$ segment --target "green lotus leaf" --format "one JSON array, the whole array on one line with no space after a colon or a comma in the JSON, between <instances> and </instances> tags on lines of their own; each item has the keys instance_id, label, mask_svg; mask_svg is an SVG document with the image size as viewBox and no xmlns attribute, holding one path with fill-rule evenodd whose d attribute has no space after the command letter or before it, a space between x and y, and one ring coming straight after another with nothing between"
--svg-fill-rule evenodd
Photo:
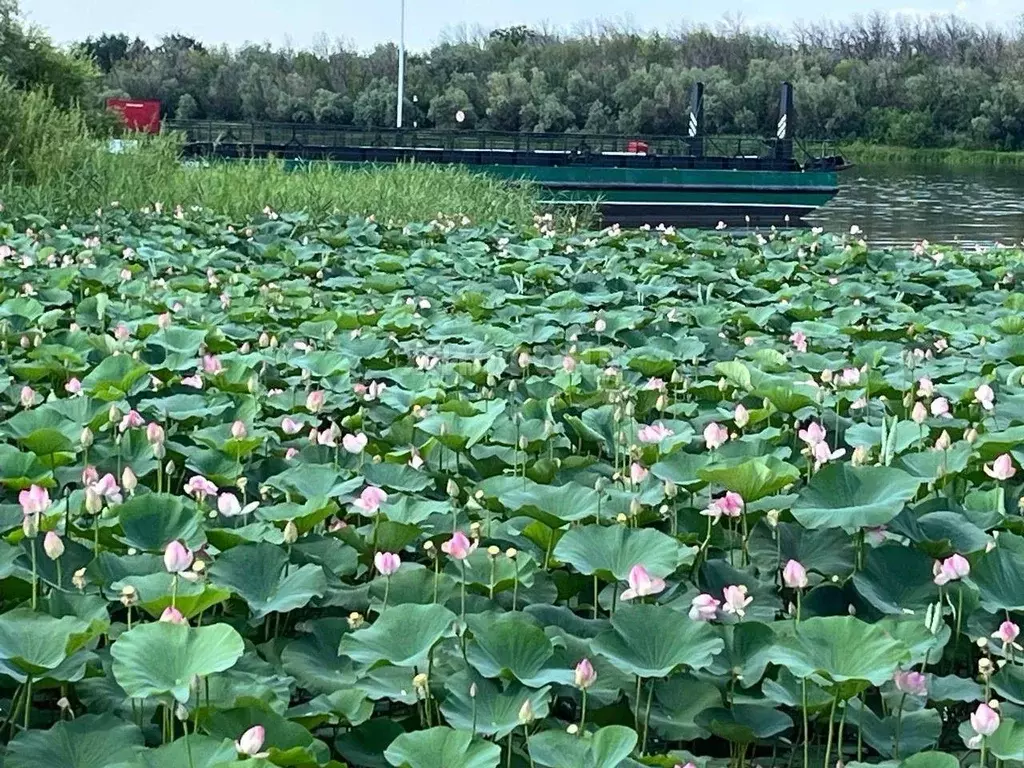
<instances>
[{"instance_id":1,"label":"green lotus leaf","mask_svg":"<svg viewBox=\"0 0 1024 768\"><path fill-rule=\"evenodd\" d=\"M113 676L129 697L139 698L169 694L181 703L188 702L193 675L203 677L229 669L241 658L244 647L241 635L226 623L197 628L165 622L138 625L120 636L111 646Z\"/></svg>"},{"instance_id":2,"label":"green lotus leaf","mask_svg":"<svg viewBox=\"0 0 1024 768\"><path fill-rule=\"evenodd\" d=\"M164 571L140 576L130 576L112 583L109 590L112 595L120 595L122 589L127 586L134 587L138 595L139 607L155 618L159 617L166 608L174 602L176 608L187 618L193 618L213 606L226 601L231 597L231 590L202 581L194 582L178 578L176 585L173 575Z\"/></svg>"},{"instance_id":3,"label":"green lotus leaf","mask_svg":"<svg viewBox=\"0 0 1024 768\"><path fill-rule=\"evenodd\" d=\"M574 737L560 731L548 730L529 737L529 751L533 762L547 768L618 768L633 751L638 743L638 734L632 729L618 724L601 728L586 738Z\"/></svg>"},{"instance_id":4,"label":"green lotus leaf","mask_svg":"<svg viewBox=\"0 0 1024 768\"><path fill-rule=\"evenodd\" d=\"M456 730L442 726L400 735L387 749L384 754L389 764L398 768L497 768L501 758L501 750L497 745L474 738L471 731Z\"/></svg>"},{"instance_id":5,"label":"green lotus leaf","mask_svg":"<svg viewBox=\"0 0 1024 768\"><path fill-rule=\"evenodd\" d=\"M360 689L350 688L318 696L310 701L291 708L285 713L288 719L299 723L311 732L324 723L343 723L349 725L359 725L369 720L374 710L373 702L368 699L366 693Z\"/></svg>"},{"instance_id":6,"label":"green lotus leaf","mask_svg":"<svg viewBox=\"0 0 1024 768\"><path fill-rule=\"evenodd\" d=\"M898 731L897 718L894 714L880 719L870 708L861 706L860 700L852 700L847 703L849 721L857 724L863 733L864 741L885 757L893 757L897 752L895 748L897 731L900 735L900 748L898 753L903 755L916 753L934 747L938 742L942 728L942 717L937 709L924 709L903 712Z\"/></svg>"},{"instance_id":7,"label":"green lotus leaf","mask_svg":"<svg viewBox=\"0 0 1024 768\"><path fill-rule=\"evenodd\" d=\"M800 478L800 469L773 456L748 459L735 459L710 465L698 470L699 477L704 481L737 493L747 502L753 502L782 490Z\"/></svg>"},{"instance_id":8,"label":"green lotus leaf","mask_svg":"<svg viewBox=\"0 0 1024 768\"><path fill-rule=\"evenodd\" d=\"M549 661L554 653L552 643L543 630L526 614L515 612L495 616L487 614L469 617L468 622L474 638L466 647L466 657L470 665L484 677L493 678L497 677L514 678L531 687L537 687L554 681L567 682L571 681L571 670L550 669Z\"/></svg>"},{"instance_id":9,"label":"green lotus leaf","mask_svg":"<svg viewBox=\"0 0 1024 768\"><path fill-rule=\"evenodd\" d=\"M606 526L592 525L571 528L558 542L553 553L555 559L570 564L580 573L588 576L595 573L605 580L625 581L634 565L643 565L652 576L665 577L672 573L682 564L692 558L693 552L682 546L673 538L654 529L642 528L636 529L617 524Z\"/></svg>"},{"instance_id":10,"label":"green lotus leaf","mask_svg":"<svg viewBox=\"0 0 1024 768\"><path fill-rule=\"evenodd\" d=\"M694 489L703 486L705 481L701 478L700 471L711 462L712 457L708 454L691 454L678 451L668 455L652 466L651 473L662 480L671 482L683 488Z\"/></svg>"},{"instance_id":11,"label":"green lotus leaf","mask_svg":"<svg viewBox=\"0 0 1024 768\"><path fill-rule=\"evenodd\" d=\"M389 490L416 493L434 485L434 479L428 474L414 469L406 464L383 463L368 463L363 468L363 474L367 484L378 486Z\"/></svg>"},{"instance_id":12,"label":"green lotus leaf","mask_svg":"<svg viewBox=\"0 0 1024 768\"><path fill-rule=\"evenodd\" d=\"M519 712L527 700L538 719L547 718L550 688L546 686L538 689L529 688L514 682L504 687L493 681L462 671L448 679L445 684L447 694L441 708L447 722L454 728L474 731L481 735L501 739L520 726ZM475 684L475 696L470 695L470 687Z\"/></svg>"},{"instance_id":13,"label":"green lotus leaf","mask_svg":"<svg viewBox=\"0 0 1024 768\"><path fill-rule=\"evenodd\" d=\"M286 470L267 479L266 484L283 492L296 494L305 499L325 499L341 497L358 491L362 484L361 479L343 480L340 471L327 465L311 464L304 464Z\"/></svg>"},{"instance_id":14,"label":"green lotus leaf","mask_svg":"<svg viewBox=\"0 0 1024 768\"><path fill-rule=\"evenodd\" d=\"M265 740L263 749L268 752L271 764L286 766L312 766L323 765L329 758L329 750L326 745L314 738L311 733L298 723L293 722L274 712L258 706L248 706L210 712L204 720L205 728L211 737L225 739L236 739L252 726L261 725L265 730Z\"/></svg>"},{"instance_id":15,"label":"green lotus leaf","mask_svg":"<svg viewBox=\"0 0 1024 768\"><path fill-rule=\"evenodd\" d=\"M751 557L761 570L768 572L782 569L789 560L797 560L810 572L814 572L827 576L844 576L854 571L855 559L855 550L852 537L840 529L828 528L809 530L795 523L780 523L773 528L762 521L752 530L748 546Z\"/></svg>"},{"instance_id":16,"label":"green lotus leaf","mask_svg":"<svg viewBox=\"0 0 1024 768\"><path fill-rule=\"evenodd\" d=\"M573 483L560 486L542 485L530 482L524 488L508 491L501 494L500 501L507 509L535 518L556 529L568 522L580 521L589 518L598 518L601 510L601 496L592 488L586 488Z\"/></svg>"},{"instance_id":17,"label":"green lotus leaf","mask_svg":"<svg viewBox=\"0 0 1024 768\"><path fill-rule=\"evenodd\" d=\"M644 678L665 677L676 668L684 665L693 670L704 669L710 665L714 656L724 649L724 642L710 625L704 622L695 622L667 607L645 604L620 605L611 618L611 629L599 635L592 643L594 651L606 657L621 670Z\"/></svg>"},{"instance_id":18,"label":"green lotus leaf","mask_svg":"<svg viewBox=\"0 0 1024 768\"><path fill-rule=\"evenodd\" d=\"M484 412L466 416L449 411L435 412L417 424L417 428L425 433L433 436L451 450L462 451L471 448L482 440L505 410L507 404L499 399L487 402Z\"/></svg>"},{"instance_id":19,"label":"green lotus leaf","mask_svg":"<svg viewBox=\"0 0 1024 768\"><path fill-rule=\"evenodd\" d=\"M883 525L891 521L917 493L921 480L899 470L886 467L855 467L845 463L834 463L826 466L812 478L810 482L800 490L799 496L792 513L799 523L810 529L829 528L843 528L849 531Z\"/></svg>"},{"instance_id":20,"label":"green lotus leaf","mask_svg":"<svg viewBox=\"0 0 1024 768\"><path fill-rule=\"evenodd\" d=\"M1024 609L1024 553L999 545L991 552L982 557L972 569L970 577L979 590L983 607L990 612L1015 611Z\"/></svg>"},{"instance_id":21,"label":"green lotus leaf","mask_svg":"<svg viewBox=\"0 0 1024 768\"><path fill-rule=\"evenodd\" d=\"M109 768L180 768L185 765L195 768L216 768L226 763L236 764L237 751L232 741L212 738L198 734L190 734L187 741L183 738L157 748L140 751L133 762L112 764Z\"/></svg>"},{"instance_id":22,"label":"green lotus leaf","mask_svg":"<svg viewBox=\"0 0 1024 768\"><path fill-rule=\"evenodd\" d=\"M274 612L285 613L307 605L312 599L323 595L328 587L322 566L309 564L299 567L290 566L287 552L281 548L267 543L240 545L221 554L208 571L211 583L227 588L245 600L256 620Z\"/></svg>"},{"instance_id":23,"label":"green lotus leaf","mask_svg":"<svg viewBox=\"0 0 1024 768\"><path fill-rule=\"evenodd\" d=\"M340 643L340 652L361 664L371 665L383 661L401 667L424 667L431 649L441 638L453 636L455 615L443 606L432 604L420 605L406 604L388 608L373 624L343 636Z\"/></svg>"},{"instance_id":24,"label":"green lotus leaf","mask_svg":"<svg viewBox=\"0 0 1024 768\"><path fill-rule=\"evenodd\" d=\"M1024 760L1024 723L1019 723L1013 719L1003 716L998 730L986 739L988 748L993 756L1001 760L1010 760L1017 761Z\"/></svg>"},{"instance_id":25,"label":"green lotus leaf","mask_svg":"<svg viewBox=\"0 0 1024 768\"><path fill-rule=\"evenodd\" d=\"M899 764L899 768L959 768L960 762L955 756L944 753L930 751L919 753L908 758Z\"/></svg>"},{"instance_id":26,"label":"green lotus leaf","mask_svg":"<svg viewBox=\"0 0 1024 768\"><path fill-rule=\"evenodd\" d=\"M402 727L393 720L385 718L375 718L342 734L335 741L335 747L339 754L352 765L365 766L369 768L388 768L389 764L384 757L385 750L396 738L404 733Z\"/></svg>"},{"instance_id":27,"label":"green lotus leaf","mask_svg":"<svg viewBox=\"0 0 1024 768\"><path fill-rule=\"evenodd\" d=\"M323 618L306 623L306 633L288 642L281 652L281 664L285 672L294 677L300 686L313 693L327 694L351 686L356 682L357 676L351 659L338 655L338 648L344 635L348 630L347 620L340 618Z\"/></svg>"},{"instance_id":28,"label":"green lotus leaf","mask_svg":"<svg viewBox=\"0 0 1024 768\"><path fill-rule=\"evenodd\" d=\"M778 630L776 642L770 652L772 663L785 667L799 679L818 675L835 684L852 682L860 687L879 686L892 678L898 666L909 658L909 650L879 627L849 616L835 617L815 617Z\"/></svg>"},{"instance_id":29,"label":"green lotus leaf","mask_svg":"<svg viewBox=\"0 0 1024 768\"><path fill-rule=\"evenodd\" d=\"M86 714L70 721L59 722L47 731L33 730L19 732L9 745L4 764L8 768L38 768L43 765L49 768L105 768L118 763L133 761L144 746L143 734L138 727L111 715Z\"/></svg>"},{"instance_id":30,"label":"green lotus leaf","mask_svg":"<svg viewBox=\"0 0 1024 768\"><path fill-rule=\"evenodd\" d=\"M854 575L853 583L859 594L876 609L887 614L901 614L907 610L913 611L922 610L937 600L938 590L933 580L933 559L916 549L895 545L887 545L866 551L863 568Z\"/></svg>"},{"instance_id":31,"label":"green lotus leaf","mask_svg":"<svg viewBox=\"0 0 1024 768\"><path fill-rule=\"evenodd\" d=\"M736 676L738 685L748 688L760 682L771 659L771 648L775 637L771 626L754 621L746 621L742 623L724 627L725 648L723 653L716 657L711 666L712 673L725 677Z\"/></svg>"},{"instance_id":32,"label":"green lotus leaf","mask_svg":"<svg viewBox=\"0 0 1024 768\"><path fill-rule=\"evenodd\" d=\"M147 365L137 362L128 355L108 356L81 381L83 390L91 396L107 402L123 399L146 374L149 369Z\"/></svg>"},{"instance_id":33,"label":"green lotus leaf","mask_svg":"<svg viewBox=\"0 0 1024 768\"><path fill-rule=\"evenodd\" d=\"M650 723L652 730L666 739L674 741L691 741L707 737L710 733L697 723L697 717L706 709L722 706L722 694L714 684L700 680L688 675L674 675L666 680L660 682L654 687Z\"/></svg>"},{"instance_id":34,"label":"green lotus leaf","mask_svg":"<svg viewBox=\"0 0 1024 768\"><path fill-rule=\"evenodd\" d=\"M181 498L167 494L138 494L117 507L118 518L127 544L142 551L161 552L172 541L177 540L193 543L199 530L200 520L198 511L193 508L186 508Z\"/></svg>"},{"instance_id":35,"label":"green lotus leaf","mask_svg":"<svg viewBox=\"0 0 1024 768\"><path fill-rule=\"evenodd\" d=\"M731 708L717 707L704 710L697 718L698 723L717 737L739 744L748 744L780 734L793 726L793 721L790 716L772 707L756 704L734 704Z\"/></svg>"},{"instance_id":36,"label":"green lotus leaf","mask_svg":"<svg viewBox=\"0 0 1024 768\"><path fill-rule=\"evenodd\" d=\"M0 615L0 670L22 683L29 677L39 678L56 669L91 637L90 623L75 616L65 616L58 618L45 614L33 612L25 605Z\"/></svg>"}]
</instances>

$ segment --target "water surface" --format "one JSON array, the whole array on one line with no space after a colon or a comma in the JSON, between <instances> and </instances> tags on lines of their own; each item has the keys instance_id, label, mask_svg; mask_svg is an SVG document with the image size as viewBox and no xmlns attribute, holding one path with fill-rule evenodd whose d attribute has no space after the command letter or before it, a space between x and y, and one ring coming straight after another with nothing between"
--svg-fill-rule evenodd
<instances>
[{"instance_id":1,"label":"water surface","mask_svg":"<svg viewBox=\"0 0 1024 768\"><path fill-rule=\"evenodd\" d=\"M1024 169L977 168L973 169L900 165L863 165L840 174L841 192L831 203L808 219L810 223L833 231L846 230L854 223L862 228L871 242L881 245L905 245L924 239L934 242L961 243L965 245L1020 242L1024 239Z\"/></svg>"}]
</instances>

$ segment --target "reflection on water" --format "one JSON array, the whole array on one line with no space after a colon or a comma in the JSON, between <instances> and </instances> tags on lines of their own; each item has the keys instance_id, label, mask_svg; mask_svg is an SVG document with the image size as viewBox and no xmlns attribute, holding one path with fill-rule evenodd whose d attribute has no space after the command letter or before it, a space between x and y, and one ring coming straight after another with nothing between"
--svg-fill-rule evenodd
<instances>
[{"instance_id":1,"label":"reflection on water","mask_svg":"<svg viewBox=\"0 0 1024 768\"><path fill-rule=\"evenodd\" d=\"M853 224L860 225L872 243L879 245L905 245L924 239L934 242L976 244L1008 243L1024 239L1024 170L939 168L916 166L885 165L881 166L858 166L840 175L841 192L833 201L808 219L810 223L834 231L847 230Z\"/></svg>"}]
</instances>

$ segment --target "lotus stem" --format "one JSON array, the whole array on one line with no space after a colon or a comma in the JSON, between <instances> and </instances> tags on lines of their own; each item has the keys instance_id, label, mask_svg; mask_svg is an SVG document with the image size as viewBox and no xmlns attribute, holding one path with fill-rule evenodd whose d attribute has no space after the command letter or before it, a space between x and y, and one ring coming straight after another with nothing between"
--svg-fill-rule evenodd
<instances>
[{"instance_id":1,"label":"lotus stem","mask_svg":"<svg viewBox=\"0 0 1024 768\"><path fill-rule=\"evenodd\" d=\"M599 583L596 571L593 576L594 592L593 619L598 619L599 601Z\"/></svg>"},{"instance_id":2,"label":"lotus stem","mask_svg":"<svg viewBox=\"0 0 1024 768\"><path fill-rule=\"evenodd\" d=\"M187 720L183 721L184 737L189 768L195 768L191 747L189 739L189 734Z\"/></svg>"},{"instance_id":3,"label":"lotus stem","mask_svg":"<svg viewBox=\"0 0 1024 768\"><path fill-rule=\"evenodd\" d=\"M902 729L902 715L907 695L904 691L900 698L898 706L895 739L894 752L894 756L896 759L900 759L900 748Z\"/></svg>"},{"instance_id":4,"label":"lotus stem","mask_svg":"<svg viewBox=\"0 0 1024 768\"><path fill-rule=\"evenodd\" d=\"M460 585L461 589L461 619L462 623L465 623L466 609L466 566L465 559L460 560L461 568L461 581Z\"/></svg>"},{"instance_id":5,"label":"lotus stem","mask_svg":"<svg viewBox=\"0 0 1024 768\"><path fill-rule=\"evenodd\" d=\"M30 538L30 544L32 571L31 598L31 607L34 612L37 608L38 596L38 572L37 553L35 537Z\"/></svg>"},{"instance_id":6,"label":"lotus stem","mask_svg":"<svg viewBox=\"0 0 1024 768\"><path fill-rule=\"evenodd\" d=\"M524 724L524 741L531 768L535 768L535 764L533 760L532 755L529 749L528 739L529 735L529 728L528 724Z\"/></svg>"},{"instance_id":7,"label":"lotus stem","mask_svg":"<svg viewBox=\"0 0 1024 768\"><path fill-rule=\"evenodd\" d=\"M807 682L806 678L802 678L802 704L803 726L804 737L803 748L803 762L804 768L810 768L809 755L809 724L807 698Z\"/></svg>"},{"instance_id":8,"label":"lotus stem","mask_svg":"<svg viewBox=\"0 0 1024 768\"><path fill-rule=\"evenodd\" d=\"M802 590L797 588L796 593L796 602L797 606L796 615L796 623L799 623L801 619L802 609Z\"/></svg>"},{"instance_id":9,"label":"lotus stem","mask_svg":"<svg viewBox=\"0 0 1024 768\"><path fill-rule=\"evenodd\" d=\"M982 740L980 750L980 756L979 765L983 768L987 767L987 737L983 737Z\"/></svg>"},{"instance_id":10,"label":"lotus stem","mask_svg":"<svg viewBox=\"0 0 1024 768\"><path fill-rule=\"evenodd\" d=\"M834 732L835 721L834 718L839 699L839 692L837 691L833 699L832 706L830 710L826 750L825 755L824 766L830 766Z\"/></svg>"},{"instance_id":11,"label":"lotus stem","mask_svg":"<svg viewBox=\"0 0 1024 768\"><path fill-rule=\"evenodd\" d=\"M587 709L587 689L582 687L581 692L582 696L581 711L581 719L579 731L579 734L581 738L585 735L586 717Z\"/></svg>"},{"instance_id":12,"label":"lotus stem","mask_svg":"<svg viewBox=\"0 0 1024 768\"><path fill-rule=\"evenodd\" d=\"M512 737L514 731L510 731L507 740L507 751L506 768L511 768L512 760Z\"/></svg>"},{"instance_id":13,"label":"lotus stem","mask_svg":"<svg viewBox=\"0 0 1024 768\"><path fill-rule=\"evenodd\" d=\"M27 731L30 727L32 700L33 690L32 692L33 681L31 675L27 676L24 699L24 729Z\"/></svg>"},{"instance_id":14,"label":"lotus stem","mask_svg":"<svg viewBox=\"0 0 1024 768\"><path fill-rule=\"evenodd\" d=\"M390 584L391 579L390 576L386 578L385 590L383 604L381 612L382 613L387 609L389 596Z\"/></svg>"},{"instance_id":15,"label":"lotus stem","mask_svg":"<svg viewBox=\"0 0 1024 768\"><path fill-rule=\"evenodd\" d=\"M171 607L176 609L176 601L178 585L178 574L174 574L172 577L172 592Z\"/></svg>"},{"instance_id":16,"label":"lotus stem","mask_svg":"<svg viewBox=\"0 0 1024 768\"><path fill-rule=\"evenodd\" d=\"M635 730L640 733L640 718L641 696L641 687L643 678L638 675L637 680L634 712Z\"/></svg>"},{"instance_id":17,"label":"lotus stem","mask_svg":"<svg viewBox=\"0 0 1024 768\"><path fill-rule=\"evenodd\" d=\"M655 683L653 678L649 681L648 694L645 711L641 755L646 755L649 727L649 719L652 706L653 694Z\"/></svg>"},{"instance_id":18,"label":"lotus stem","mask_svg":"<svg viewBox=\"0 0 1024 768\"><path fill-rule=\"evenodd\" d=\"M62 591L62 568L60 558L55 561L56 573L57 589Z\"/></svg>"}]
</instances>

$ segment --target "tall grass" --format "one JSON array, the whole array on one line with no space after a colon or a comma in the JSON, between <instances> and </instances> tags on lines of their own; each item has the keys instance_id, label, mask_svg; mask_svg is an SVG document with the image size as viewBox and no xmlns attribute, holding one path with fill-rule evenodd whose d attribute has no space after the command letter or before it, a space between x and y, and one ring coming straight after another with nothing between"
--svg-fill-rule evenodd
<instances>
[{"instance_id":1,"label":"tall grass","mask_svg":"<svg viewBox=\"0 0 1024 768\"><path fill-rule=\"evenodd\" d=\"M967 150L954 148L940 149L929 148L918 149L869 144L860 141L842 145L842 152L845 158L856 163L869 163L873 164L890 163L937 165L956 167L987 167L1024 168L1024 152L1013 152L989 150Z\"/></svg>"},{"instance_id":2,"label":"tall grass","mask_svg":"<svg viewBox=\"0 0 1024 768\"><path fill-rule=\"evenodd\" d=\"M183 164L180 160L180 140L174 136L138 137L137 143L121 154L110 153L107 143L91 134L80 111L60 109L46 94L21 92L0 80L0 201L15 214L35 213L74 217L118 201L122 206L142 207L159 201L165 205L202 206L230 216L244 217L269 206L280 211L305 211L318 216L335 212L372 215L383 221L427 221L440 214L467 217L474 221L531 222L538 208L536 188L526 184L511 184L457 167L430 165L407 165L376 167L315 164L291 170L281 161L245 161Z\"/></svg>"}]
</instances>

